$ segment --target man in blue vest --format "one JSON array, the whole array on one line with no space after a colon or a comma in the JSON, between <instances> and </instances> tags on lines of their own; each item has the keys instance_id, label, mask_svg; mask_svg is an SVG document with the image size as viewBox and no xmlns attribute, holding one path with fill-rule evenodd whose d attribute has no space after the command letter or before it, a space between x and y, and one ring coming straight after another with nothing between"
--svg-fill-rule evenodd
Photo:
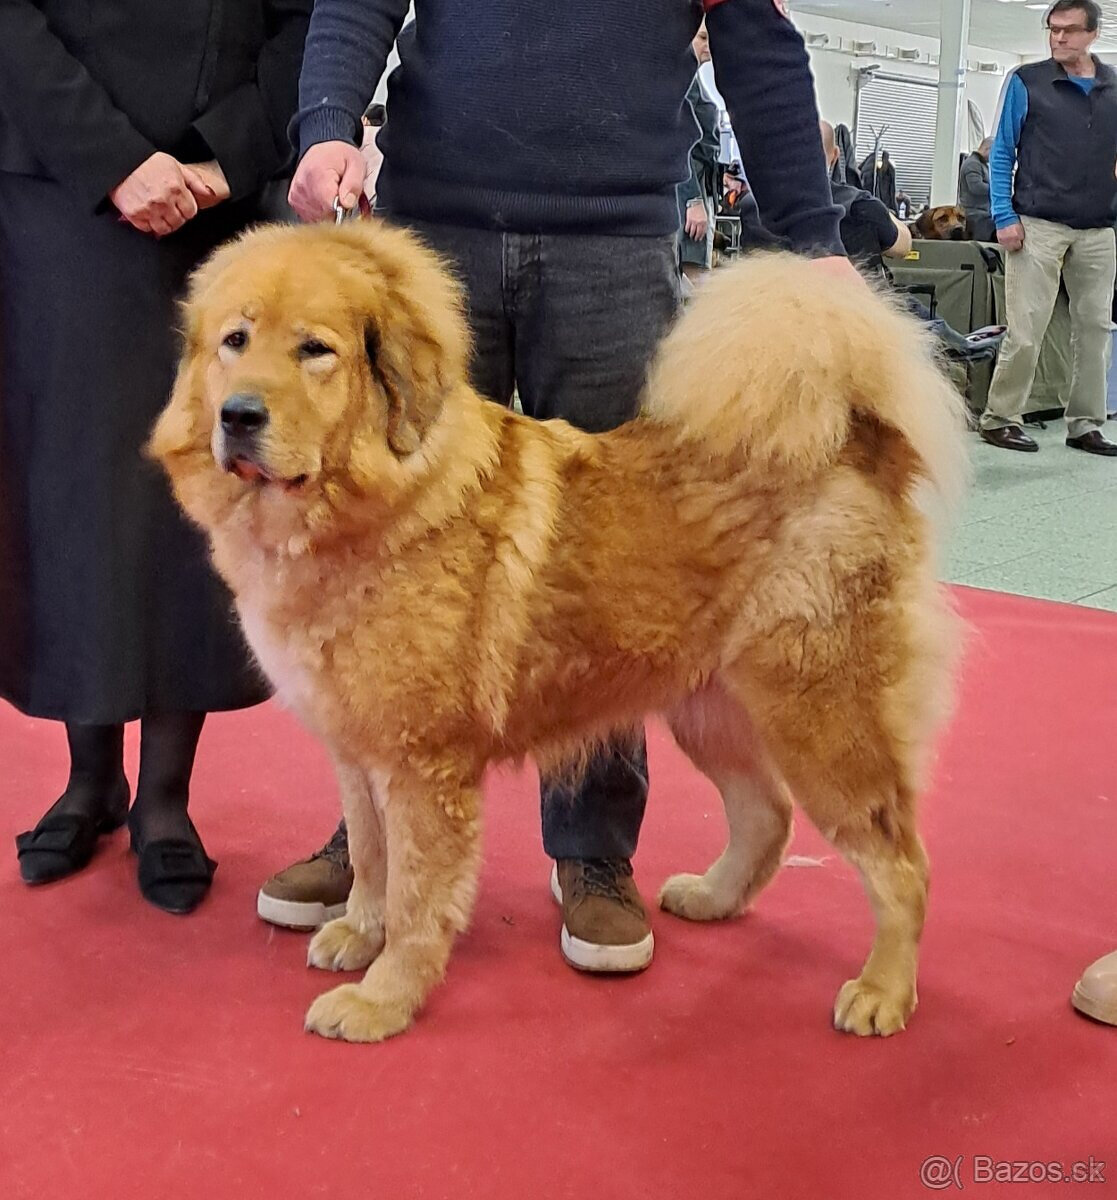
<instances>
[{"instance_id":1,"label":"man in blue vest","mask_svg":"<svg viewBox=\"0 0 1117 1200\"><path fill-rule=\"evenodd\" d=\"M1117 456L1117 447L1101 433L1106 419L1106 364L1117 261L1114 232L1117 204L1117 74L1090 53L1100 31L1101 10L1095 0L1056 0L1046 15L1052 57L1014 70L1005 83L990 162L992 210L998 240L1006 249L1007 334L981 421L981 435L988 444L1009 450L1035 452L1040 447L1022 429L1022 417L1034 380L1040 351L1062 280L1070 298L1074 351L1073 374L1066 405L1067 446L1096 455Z\"/></svg>"}]
</instances>

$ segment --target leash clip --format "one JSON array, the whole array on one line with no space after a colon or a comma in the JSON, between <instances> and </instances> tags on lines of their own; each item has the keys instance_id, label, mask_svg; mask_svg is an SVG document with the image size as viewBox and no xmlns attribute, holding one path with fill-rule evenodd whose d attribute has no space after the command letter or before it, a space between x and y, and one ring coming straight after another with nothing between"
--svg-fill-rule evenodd
<instances>
[{"instance_id":1,"label":"leash clip","mask_svg":"<svg viewBox=\"0 0 1117 1200\"><path fill-rule=\"evenodd\" d=\"M371 207L367 198L363 192L358 196L358 202L352 209L348 210L343 207L340 197L335 197L332 208L335 216L335 226L340 226L347 220L355 220L371 216Z\"/></svg>"}]
</instances>

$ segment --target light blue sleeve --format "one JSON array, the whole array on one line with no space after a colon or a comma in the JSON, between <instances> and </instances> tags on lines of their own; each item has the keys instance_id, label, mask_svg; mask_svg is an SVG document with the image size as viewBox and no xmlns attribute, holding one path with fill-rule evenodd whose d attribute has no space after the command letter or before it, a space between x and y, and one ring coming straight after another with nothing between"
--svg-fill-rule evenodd
<instances>
[{"instance_id":1,"label":"light blue sleeve","mask_svg":"<svg viewBox=\"0 0 1117 1200\"><path fill-rule=\"evenodd\" d=\"M1028 111L1028 97L1027 88L1016 73L1012 73L1006 81L998 108L993 146L990 155L990 176L991 210L995 226L999 229L1018 223L1019 219L1012 206L1013 178L1016 165L1019 139Z\"/></svg>"}]
</instances>

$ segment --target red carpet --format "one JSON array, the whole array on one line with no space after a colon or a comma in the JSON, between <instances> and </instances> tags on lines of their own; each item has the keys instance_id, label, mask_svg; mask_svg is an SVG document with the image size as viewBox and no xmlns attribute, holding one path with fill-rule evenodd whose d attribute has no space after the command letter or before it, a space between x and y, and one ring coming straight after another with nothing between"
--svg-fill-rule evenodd
<instances>
[{"instance_id":1,"label":"red carpet","mask_svg":"<svg viewBox=\"0 0 1117 1200\"><path fill-rule=\"evenodd\" d=\"M919 1165L929 1156L963 1157L961 1180L980 1196L1059 1196L1073 1191L1050 1184L973 1184L971 1155L1022 1161L1106 1160L1108 1183L1085 1190L1088 1197L1117 1191L1117 1031L1076 1017L1067 998L1082 966L1117 945L1117 762L1117 617L965 590L960 603L974 624L959 715L945 744L923 822L935 870L917 1016L904 1036L865 1043L831 1032L828 1016L836 988L860 967L872 925L855 876L836 860L785 869L751 915L725 926L693 927L658 913L656 963L643 977L605 981L579 976L561 964L531 778L505 775L491 781L484 887L471 934L460 941L448 978L411 1034L377 1047L330 1043L301 1033L303 1009L333 978L304 968L305 937L272 930L254 918L255 888L270 871L321 842L334 826L335 800L322 752L274 707L212 720L205 736L195 785L195 818L220 866L212 896L194 918L172 919L139 900L123 833L112 837L83 876L34 892L18 881L11 841L54 797L64 760L59 728L0 710L4 797L0 844L0 1196L5 1200L480 1198L511 1200L687 1200L897 1198L925 1196ZM662 735L653 732L653 789L637 873L647 896L675 869L703 869L722 842L721 805ZM819 857L832 853L800 819L794 854Z\"/></svg>"}]
</instances>

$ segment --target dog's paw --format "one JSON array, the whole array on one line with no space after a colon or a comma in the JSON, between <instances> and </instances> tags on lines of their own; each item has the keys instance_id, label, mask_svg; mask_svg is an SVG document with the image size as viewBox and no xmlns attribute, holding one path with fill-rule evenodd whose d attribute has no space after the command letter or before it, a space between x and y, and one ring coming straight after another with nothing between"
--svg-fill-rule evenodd
<instances>
[{"instance_id":1,"label":"dog's paw","mask_svg":"<svg viewBox=\"0 0 1117 1200\"><path fill-rule=\"evenodd\" d=\"M862 1036L890 1036L904 1030L908 1019L916 1008L916 996L913 988L887 990L878 985L855 979L846 983L839 992L834 1008L834 1025L836 1029Z\"/></svg>"},{"instance_id":2,"label":"dog's paw","mask_svg":"<svg viewBox=\"0 0 1117 1200\"><path fill-rule=\"evenodd\" d=\"M658 901L661 908L679 917L693 921L706 921L719 920L736 915L740 907L739 901L718 894L709 884L704 876L691 874L679 874L669 878L660 891Z\"/></svg>"},{"instance_id":3,"label":"dog's paw","mask_svg":"<svg viewBox=\"0 0 1117 1200\"><path fill-rule=\"evenodd\" d=\"M352 1042L378 1042L407 1030L412 1021L411 1009L397 1004L385 1003L368 997L357 984L346 984L320 995L309 1008L305 1021L305 1030L324 1037Z\"/></svg>"},{"instance_id":4,"label":"dog's paw","mask_svg":"<svg viewBox=\"0 0 1117 1200\"><path fill-rule=\"evenodd\" d=\"M367 932L363 932L350 925L346 917L342 917L329 922L320 928L309 943L307 961L309 966L332 971L346 971L363 970L373 962L383 949L385 940L383 928L377 925Z\"/></svg>"}]
</instances>

